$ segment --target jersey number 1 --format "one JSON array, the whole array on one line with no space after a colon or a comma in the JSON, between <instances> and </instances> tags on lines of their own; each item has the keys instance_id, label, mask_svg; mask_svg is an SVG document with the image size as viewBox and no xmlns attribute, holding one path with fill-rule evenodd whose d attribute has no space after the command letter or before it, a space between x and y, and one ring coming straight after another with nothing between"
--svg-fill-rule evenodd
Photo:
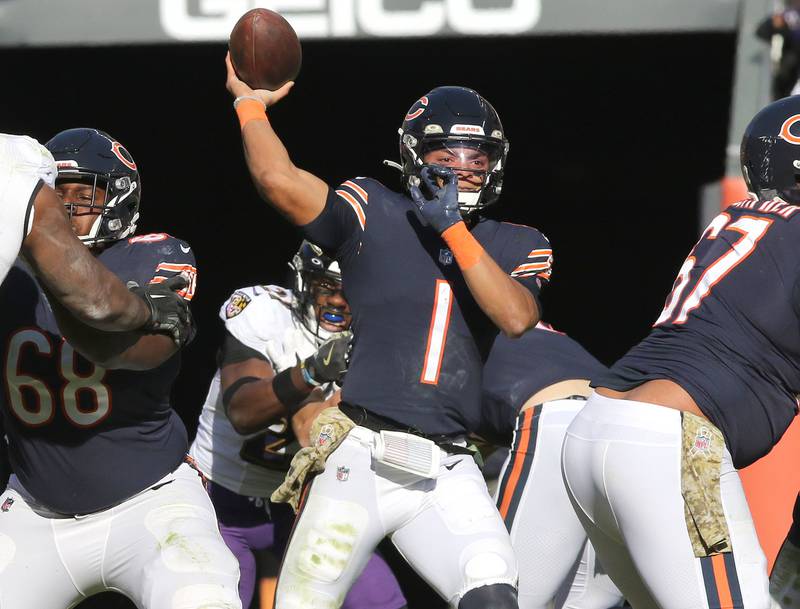
<instances>
[{"instance_id":1,"label":"jersey number 1","mask_svg":"<svg viewBox=\"0 0 800 609\"><path fill-rule=\"evenodd\" d=\"M699 307L704 299L711 291L714 286L753 252L758 242L770 227L773 221L765 218L752 216L743 216L729 225L731 218L729 214L723 212L713 220L681 267L673 288L659 317L653 325L657 326L668 322L679 325L686 322L690 313ZM692 289L684 296L691 279L691 273L697 261L695 254L699 245L705 240L715 240L723 229L740 233L741 237L731 245L729 249L708 265Z\"/></svg>"},{"instance_id":2,"label":"jersey number 1","mask_svg":"<svg viewBox=\"0 0 800 609\"><path fill-rule=\"evenodd\" d=\"M38 353L49 357L53 355L54 348L48 336L39 330L28 328L17 332L10 338L6 354L4 375L10 404L12 411L21 422L30 427L39 427L50 422L54 415L54 396L45 382L40 379L20 373L19 362L23 346L33 347ZM61 341L58 367L60 375L65 381L60 393L64 416L74 425L82 428L94 426L106 418L111 411L111 399L108 387L102 383L106 370L98 366L92 366L91 371L88 375L80 375L76 370L74 348L65 341ZM94 404L93 408L83 409L78 401L80 392L91 392Z\"/></svg>"},{"instance_id":3,"label":"jersey number 1","mask_svg":"<svg viewBox=\"0 0 800 609\"><path fill-rule=\"evenodd\" d=\"M434 303L420 382L424 384L438 384L439 375L443 358L452 305L452 288L448 282L441 279L436 280Z\"/></svg>"}]
</instances>

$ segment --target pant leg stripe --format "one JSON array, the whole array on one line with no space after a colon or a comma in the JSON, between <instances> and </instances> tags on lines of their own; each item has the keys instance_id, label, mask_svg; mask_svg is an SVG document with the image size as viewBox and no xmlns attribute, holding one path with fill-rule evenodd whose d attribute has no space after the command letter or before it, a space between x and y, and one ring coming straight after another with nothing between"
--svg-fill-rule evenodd
<instances>
[{"instance_id":1,"label":"pant leg stripe","mask_svg":"<svg viewBox=\"0 0 800 609\"><path fill-rule=\"evenodd\" d=\"M512 442L509 453L508 462L503 469L498 484L498 489L496 503L499 511L504 503L511 474L514 468L517 457L516 448L519 442L522 431L525 427L523 413L517 416L515 420L515 427Z\"/></svg>"},{"instance_id":2,"label":"pant leg stripe","mask_svg":"<svg viewBox=\"0 0 800 609\"><path fill-rule=\"evenodd\" d=\"M717 588L717 583L712 562L712 557L701 557L700 559L701 567L709 609L721 609L720 600Z\"/></svg>"},{"instance_id":3,"label":"pant leg stripe","mask_svg":"<svg viewBox=\"0 0 800 609\"><path fill-rule=\"evenodd\" d=\"M726 570L727 578L732 600L732 606L738 609L743 609L743 600L733 552L729 552L722 555L724 558L724 563Z\"/></svg>"},{"instance_id":4,"label":"pant leg stripe","mask_svg":"<svg viewBox=\"0 0 800 609\"><path fill-rule=\"evenodd\" d=\"M506 503L506 498L509 481L517 459L519 456L516 451L521 439L521 435L523 434L523 430L527 428L524 421L525 413L521 413L515 419L515 428L508 458L509 460L502 471L498 486L497 503L498 510L501 510L502 506Z\"/></svg>"},{"instance_id":5,"label":"pant leg stripe","mask_svg":"<svg viewBox=\"0 0 800 609\"><path fill-rule=\"evenodd\" d=\"M521 424L512 449L514 455L513 464L507 470L503 488L500 495L499 510L508 529L510 530L532 466L538 429L538 424L542 406L538 405L522 413Z\"/></svg>"},{"instance_id":6,"label":"pant leg stripe","mask_svg":"<svg viewBox=\"0 0 800 609\"><path fill-rule=\"evenodd\" d=\"M743 609L743 600L736 570L734 557L732 553L725 553L701 558L701 565L708 602L709 609Z\"/></svg>"},{"instance_id":7,"label":"pant leg stripe","mask_svg":"<svg viewBox=\"0 0 800 609\"><path fill-rule=\"evenodd\" d=\"M514 487L521 471L524 458L524 452L526 449L529 441L530 425L530 420L533 415L533 410L530 409L517 416L517 424L511 449L511 460L505 471L500 487L500 491L498 495L498 509L504 518L507 513Z\"/></svg>"},{"instance_id":8,"label":"pant leg stripe","mask_svg":"<svg viewBox=\"0 0 800 609\"><path fill-rule=\"evenodd\" d=\"M720 609L733 609L733 602L729 584L725 562L723 554L716 554L711 557L712 564L720 605Z\"/></svg>"}]
</instances>

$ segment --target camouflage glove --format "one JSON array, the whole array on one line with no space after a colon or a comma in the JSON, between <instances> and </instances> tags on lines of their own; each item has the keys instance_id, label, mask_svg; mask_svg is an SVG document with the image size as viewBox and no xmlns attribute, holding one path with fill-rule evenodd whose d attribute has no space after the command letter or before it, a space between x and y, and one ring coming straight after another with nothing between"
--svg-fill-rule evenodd
<instances>
[{"instance_id":1,"label":"camouflage glove","mask_svg":"<svg viewBox=\"0 0 800 609\"><path fill-rule=\"evenodd\" d=\"M128 286L131 291L144 300L150 310L150 319L142 326L142 330L153 333L161 333L169 335L179 348L187 344L194 338L196 330L193 318L188 303L178 292L188 286L188 279L182 275L176 275L160 283L152 283L140 288L135 282L129 282Z\"/></svg>"},{"instance_id":2,"label":"camouflage glove","mask_svg":"<svg viewBox=\"0 0 800 609\"><path fill-rule=\"evenodd\" d=\"M312 424L310 434L311 445L298 451L292 460L290 468L283 483L271 494L271 500L275 503L289 503L296 513L298 511L299 501L305 481L308 476L323 472L327 458L345 439L355 423L336 407L331 407L321 411Z\"/></svg>"},{"instance_id":3,"label":"camouflage glove","mask_svg":"<svg viewBox=\"0 0 800 609\"><path fill-rule=\"evenodd\" d=\"M349 330L337 334L321 345L318 351L302 362L301 366L303 377L307 384L316 386L329 382L340 382L347 370L353 334Z\"/></svg>"},{"instance_id":4,"label":"camouflage glove","mask_svg":"<svg viewBox=\"0 0 800 609\"><path fill-rule=\"evenodd\" d=\"M444 233L448 228L462 220L458 199L458 176L451 168L435 165L430 165L422 168L420 175L420 185L411 185L410 190L410 195L424 220L429 224L440 234ZM444 181L443 185L439 187L439 179Z\"/></svg>"}]
</instances>

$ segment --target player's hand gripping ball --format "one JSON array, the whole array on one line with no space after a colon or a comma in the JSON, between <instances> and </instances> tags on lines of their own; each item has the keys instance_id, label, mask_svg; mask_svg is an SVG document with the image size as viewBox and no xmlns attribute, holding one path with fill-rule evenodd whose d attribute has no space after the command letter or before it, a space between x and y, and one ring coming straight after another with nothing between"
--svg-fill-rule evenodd
<instances>
[{"instance_id":1,"label":"player's hand gripping ball","mask_svg":"<svg viewBox=\"0 0 800 609\"><path fill-rule=\"evenodd\" d=\"M230 58L237 77L253 89L276 90L289 81L293 81L299 73L302 59L302 52L299 40L292 26L279 14L268 9L256 8L245 13L237 22L231 32L229 42Z\"/></svg>"}]
</instances>

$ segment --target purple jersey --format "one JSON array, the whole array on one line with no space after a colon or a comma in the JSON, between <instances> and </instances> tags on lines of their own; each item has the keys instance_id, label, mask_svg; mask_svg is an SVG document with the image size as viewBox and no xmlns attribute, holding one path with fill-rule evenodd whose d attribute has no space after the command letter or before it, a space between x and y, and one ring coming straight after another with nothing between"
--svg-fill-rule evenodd
<instances>
[{"instance_id":1,"label":"purple jersey","mask_svg":"<svg viewBox=\"0 0 800 609\"><path fill-rule=\"evenodd\" d=\"M481 364L498 330L476 304L454 259L441 237L431 228L422 224L411 199L368 178L351 179L330 193L323 213L303 228L307 238L334 253L342 266L343 288L353 314L354 347L343 389L343 400L432 435L457 435L476 428L480 418ZM537 299L541 281L549 277L552 253L547 239L533 228L480 218L470 231L499 266L531 291Z\"/></svg>"},{"instance_id":2,"label":"purple jersey","mask_svg":"<svg viewBox=\"0 0 800 609\"><path fill-rule=\"evenodd\" d=\"M2 397L2 413L13 470L25 488L40 502L56 512L68 514L90 513L112 506L146 488L174 469L187 452L186 429L170 405L170 390L181 365L178 353L158 367L147 371L105 370L82 357L62 338L47 298L26 266L18 262L0 289L5 304L0 329L4 351L5 392ZM183 296L192 299L196 275L194 255L187 244L162 233L119 241L102 252L97 258L125 283L133 281L140 285L164 280L181 271L190 275L190 284Z\"/></svg>"},{"instance_id":3,"label":"purple jersey","mask_svg":"<svg viewBox=\"0 0 800 609\"><path fill-rule=\"evenodd\" d=\"M733 204L712 221L684 263L663 310L649 336L618 361L607 374L593 378L593 385L620 390L630 389L649 379L671 379L687 391L704 414L723 432L737 469L746 466L767 453L780 439L797 412L796 396L800 390L800 256L797 249L800 242L800 208L777 199L770 201L747 200Z\"/></svg>"},{"instance_id":4,"label":"purple jersey","mask_svg":"<svg viewBox=\"0 0 800 609\"><path fill-rule=\"evenodd\" d=\"M548 324L540 322L537 326L518 339L510 339L502 335L497 336L483 371L483 390L482 423L478 434L498 445L510 445L518 413L527 400L542 389L559 382L572 379L592 379L607 369L577 342L565 334L555 330Z\"/></svg>"}]
</instances>

